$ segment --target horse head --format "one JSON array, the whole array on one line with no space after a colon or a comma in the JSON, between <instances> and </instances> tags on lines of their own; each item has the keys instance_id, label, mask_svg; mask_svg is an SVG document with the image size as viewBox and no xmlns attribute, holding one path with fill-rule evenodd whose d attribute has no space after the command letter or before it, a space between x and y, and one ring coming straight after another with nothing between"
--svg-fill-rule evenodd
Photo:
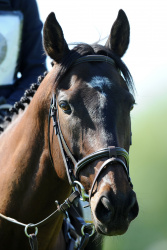
<instances>
[{"instance_id":1,"label":"horse head","mask_svg":"<svg viewBox=\"0 0 167 250\"><path fill-rule=\"evenodd\" d=\"M55 85L53 90L57 107L58 124L61 131L61 138L67 146L67 148L62 147L66 154L71 156L70 159L73 165L73 171L72 175L82 184L89 199L92 215L96 230L100 233L106 235L119 235L125 233L131 221L135 219L138 214L138 205L136 195L132 188L129 175L128 156L131 138L131 127L130 112L135 102L133 91L133 84L128 70L121 59L128 47L130 30L128 20L124 12L120 10L117 18L113 25L108 39L105 46L95 44L91 46L86 44L79 44L70 51L64 37L62 29L55 17L54 13L49 14L44 26L44 45L46 53L53 59L55 69L57 69L57 75L55 81ZM65 167L59 166L55 166L55 170L60 179L64 178Z\"/></svg>"}]
</instances>

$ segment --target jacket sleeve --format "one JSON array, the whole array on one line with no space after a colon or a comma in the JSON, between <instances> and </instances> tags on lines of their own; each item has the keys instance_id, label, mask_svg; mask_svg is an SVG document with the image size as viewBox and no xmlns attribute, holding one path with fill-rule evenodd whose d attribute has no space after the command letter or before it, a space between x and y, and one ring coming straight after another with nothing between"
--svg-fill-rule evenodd
<instances>
[{"instance_id":1,"label":"jacket sleeve","mask_svg":"<svg viewBox=\"0 0 167 250\"><path fill-rule=\"evenodd\" d=\"M46 57L43 49L42 42L42 37L41 33L42 27L42 22L40 21L38 9L37 5L36 0L21 0L20 3L20 9L22 12L24 17L23 24L23 28L21 46L17 71L21 73L21 78L17 78L16 82L13 87L13 91L7 100L7 103L12 104L19 100L23 96L24 92L32 83L37 82L37 77L42 74L46 71Z\"/></svg>"}]
</instances>

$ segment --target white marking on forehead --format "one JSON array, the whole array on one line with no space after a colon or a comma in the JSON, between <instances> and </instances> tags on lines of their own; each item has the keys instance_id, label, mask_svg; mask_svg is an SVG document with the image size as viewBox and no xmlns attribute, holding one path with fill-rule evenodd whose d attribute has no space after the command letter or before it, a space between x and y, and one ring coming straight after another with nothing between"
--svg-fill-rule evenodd
<instances>
[{"instance_id":1,"label":"white marking on forehead","mask_svg":"<svg viewBox=\"0 0 167 250\"><path fill-rule=\"evenodd\" d=\"M107 104L107 93L108 89L110 89L112 85L112 82L108 79L110 78L99 76L95 76L91 78L90 82L87 83L87 85L89 89L93 89L93 87L96 91L96 95L95 98L98 98L95 100L98 100L98 104L95 108L94 106L93 113L91 108L90 110L90 117L93 117L92 119L95 123L100 124L100 128L96 129L98 130L98 140L97 139L97 135L95 132L95 135L88 138L89 142L89 143L92 147L93 148L96 143L97 145L97 141L99 142L98 147L105 147L102 145L106 145L106 142L109 136L105 128L104 124L105 120L104 115L104 109ZM93 103L94 98L94 96L91 98ZM94 111L96 111L96 115L94 116ZM91 93L94 95L94 92ZM110 180L107 181L110 182ZM89 113L89 108L88 111Z\"/></svg>"},{"instance_id":2,"label":"white marking on forehead","mask_svg":"<svg viewBox=\"0 0 167 250\"><path fill-rule=\"evenodd\" d=\"M109 79L106 77L98 76L94 76L88 84L89 87L92 88L98 88L99 103L99 107L102 108L103 108L106 102L106 92L105 94L106 89L110 88L111 87L111 83Z\"/></svg>"},{"instance_id":3,"label":"white marking on forehead","mask_svg":"<svg viewBox=\"0 0 167 250\"><path fill-rule=\"evenodd\" d=\"M110 88L111 86L111 81L106 77L99 76L95 76L95 78L94 76L88 84L88 86L92 87L90 88L94 88L98 87L102 93L103 94L105 95L104 90L105 86L106 87Z\"/></svg>"}]
</instances>

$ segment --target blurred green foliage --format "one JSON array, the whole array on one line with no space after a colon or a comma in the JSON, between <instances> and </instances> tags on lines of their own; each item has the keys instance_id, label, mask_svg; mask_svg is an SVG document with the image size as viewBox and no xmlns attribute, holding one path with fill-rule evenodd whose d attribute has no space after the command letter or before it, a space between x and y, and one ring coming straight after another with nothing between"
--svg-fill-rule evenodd
<instances>
[{"instance_id":1,"label":"blurred green foliage","mask_svg":"<svg viewBox=\"0 0 167 250\"><path fill-rule=\"evenodd\" d=\"M132 112L132 129L133 133L132 142L132 146L130 150L130 170L132 181L134 185L134 189L137 194L140 210L139 215L131 224L126 234L122 236L110 237L105 238L103 250L167 250L167 169L167 100L164 96L151 101L151 105L146 106L142 111Z\"/></svg>"}]
</instances>

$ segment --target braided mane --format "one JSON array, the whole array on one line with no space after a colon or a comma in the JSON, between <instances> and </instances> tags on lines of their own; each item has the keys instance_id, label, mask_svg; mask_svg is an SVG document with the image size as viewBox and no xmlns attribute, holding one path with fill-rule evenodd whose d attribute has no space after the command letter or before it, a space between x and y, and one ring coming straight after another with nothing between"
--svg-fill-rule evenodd
<instances>
[{"instance_id":1,"label":"braided mane","mask_svg":"<svg viewBox=\"0 0 167 250\"><path fill-rule=\"evenodd\" d=\"M45 71L44 74L38 77L37 83L32 83L29 89L25 90L23 97L21 97L20 101L16 102L13 106L8 112L7 116L4 117L3 124L0 124L0 134L3 133L3 132L12 121L14 115L17 114L17 115L19 114L19 110L24 110L26 106L26 105L30 103L32 98L36 92L40 84L43 80L47 74L49 72Z\"/></svg>"}]
</instances>

